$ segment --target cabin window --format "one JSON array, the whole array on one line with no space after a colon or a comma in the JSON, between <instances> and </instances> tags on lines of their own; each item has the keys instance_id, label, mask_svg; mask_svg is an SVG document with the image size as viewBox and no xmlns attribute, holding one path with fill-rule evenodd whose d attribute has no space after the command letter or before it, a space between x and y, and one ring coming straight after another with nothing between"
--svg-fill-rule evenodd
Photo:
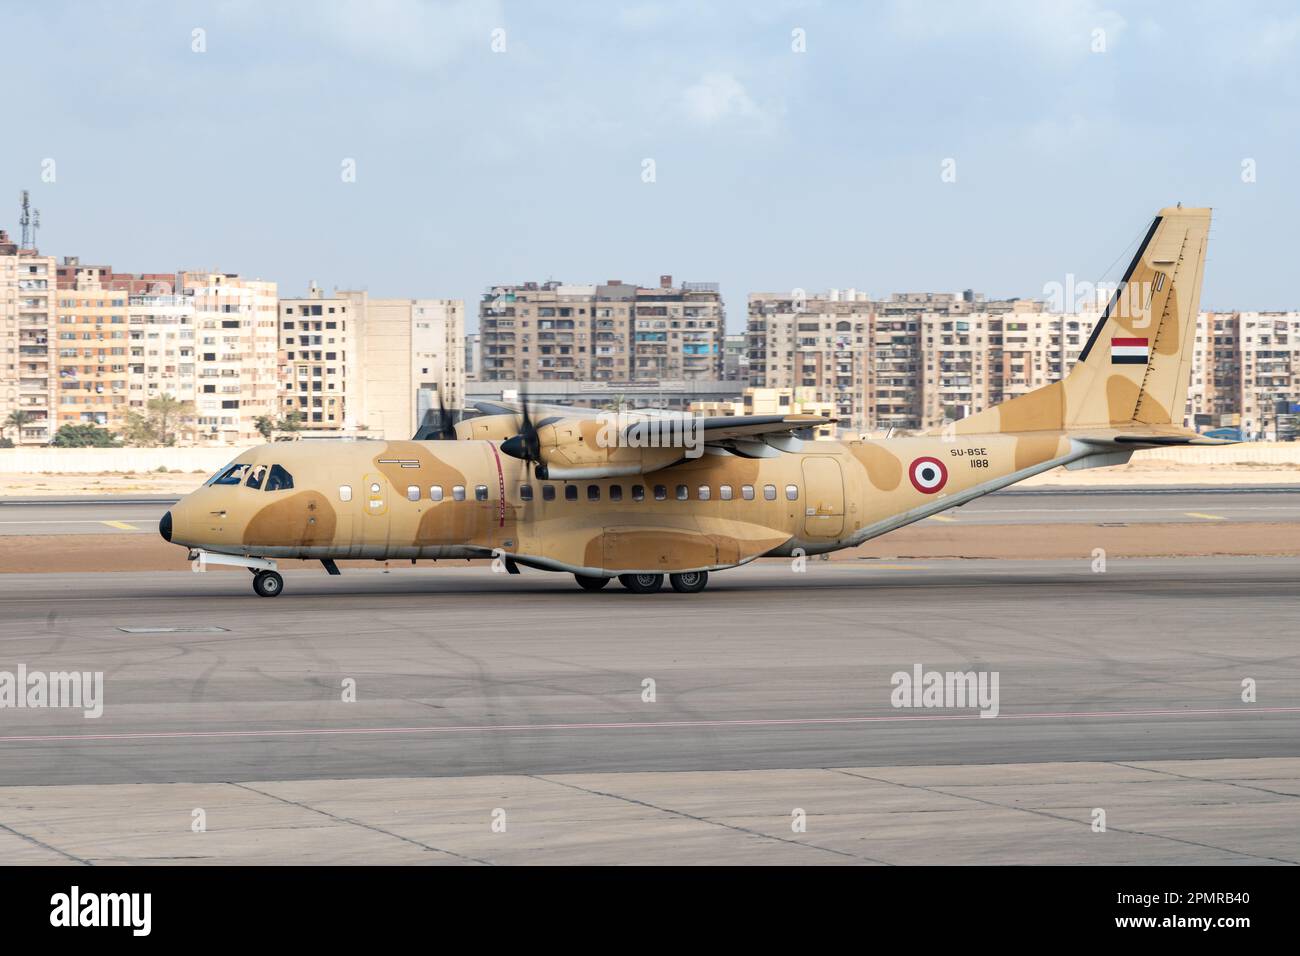
<instances>
[{"instance_id":1,"label":"cabin window","mask_svg":"<svg viewBox=\"0 0 1300 956\"><path fill-rule=\"evenodd\" d=\"M267 470L265 465L257 465L250 469L246 483L247 487L257 490L261 488Z\"/></svg>"},{"instance_id":2,"label":"cabin window","mask_svg":"<svg viewBox=\"0 0 1300 956\"><path fill-rule=\"evenodd\" d=\"M578 489L576 485L565 485L565 501L577 501L578 497Z\"/></svg>"},{"instance_id":3,"label":"cabin window","mask_svg":"<svg viewBox=\"0 0 1300 956\"><path fill-rule=\"evenodd\" d=\"M683 484L676 485L676 496L677 500L684 501L689 499L689 490L687 485Z\"/></svg>"},{"instance_id":4,"label":"cabin window","mask_svg":"<svg viewBox=\"0 0 1300 956\"><path fill-rule=\"evenodd\" d=\"M654 499L658 501L666 500L668 496L666 485L656 485L654 488Z\"/></svg>"},{"instance_id":5,"label":"cabin window","mask_svg":"<svg viewBox=\"0 0 1300 956\"><path fill-rule=\"evenodd\" d=\"M265 483L265 491L291 490L294 486L293 479L290 473L279 464L272 464Z\"/></svg>"},{"instance_id":6,"label":"cabin window","mask_svg":"<svg viewBox=\"0 0 1300 956\"><path fill-rule=\"evenodd\" d=\"M418 502L421 498L421 491L419 487L420 486L412 485L407 487L407 499L413 502Z\"/></svg>"},{"instance_id":7,"label":"cabin window","mask_svg":"<svg viewBox=\"0 0 1300 956\"><path fill-rule=\"evenodd\" d=\"M475 499L480 502L488 500L488 487L485 485L478 485L475 489Z\"/></svg>"},{"instance_id":8,"label":"cabin window","mask_svg":"<svg viewBox=\"0 0 1300 956\"><path fill-rule=\"evenodd\" d=\"M555 487L548 484L542 486L542 492L543 500L548 501L553 501L556 496Z\"/></svg>"},{"instance_id":9,"label":"cabin window","mask_svg":"<svg viewBox=\"0 0 1300 956\"><path fill-rule=\"evenodd\" d=\"M638 485L633 485L631 488L631 497L633 501L642 502L645 498L645 490L644 486Z\"/></svg>"},{"instance_id":10,"label":"cabin window","mask_svg":"<svg viewBox=\"0 0 1300 956\"><path fill-rule=\"evenodd\" d=\"M755 490L753 485L743 485L741 489L741 494L743 499L748 501L750 500L754 500L755 496Z\"/></svg>"},{"instance_id":11,"label":"cabin window","mask_svg":"<svg viewBox=\"0 0 1300 956\"><path fill-rule=\"evenodd\" d=\"M532 486L528 484L520 485L519 492L519 499L526 502L533 500L533 490Z\"/></svg>"},{"instance_id":12,"label":"cabin window","mask_svg":"<svg viewBox=\"0 0 1300 956\"><path fill-rule=\"evenodd\" d=\"M242 485L250 466L247 462L230 466L211 480L208 484L215 485Z\"/></svg>"},{"instance_id":13,"label":"cabin window","mask_svg":"<svg viewBox=\"0 0 1300 956\"><path fill-rule=\"evenodd\" d=\"M615 484L609 487L609 499L612 501L621 501L623 496L622 488L621 485Z\"/></svg>"},{"instance_id":14,"label":"cabin window","mask_svg":"<svg viewBox=\"0 0 1300 956\"><path fill-rule=\"evenodd\" d=\"M464 501L466 498L465 486L457 485L453 487L453 499L456 501Z\"/></svg>"},{"instance_id":15,"label":"cabin window","mask_svg":"<svg viewBox=\"0 0 1300 956\"><path fill-rule=\"evenodd\" d=\"M732 500L733 496L733 490L731 485L720 485L719 492L719 498L722 500Z\"/></svg>"},{"instance_id":16,"label":"cabin window","mask_svg":"<svg viewBox=\"0 0 1300 956\"><path fill-rule=\"evenodd\" d=\"M444 496L443 488L439 485L434 485L429 487L429 499L434 502L439 502L443 500Z\"/></svg>"},{"instance_id":17,"label":"cabin window","mask_svg":"<svg viewBox=\"0 0 1300 956\"><path fill-rule=\"evenodd\" d=\"M776 485L768 484L764 486L764 498L769 501L777 499L777 490L775 486Z\"/></svg>"},{"instance_id":18,"label":"cabin window","mask_svg":"<svg viewBox=\"0 0 1300 956\"><path fill-rule=\"evenodd\" d=\"M793 501L798 500L799 494L798 485L790 484L786 486L785 491L787 500Z\"/></svg>"},{"instance_id":19,"label":"cabin window","mask_svg":"<svg viewBox=\"0 0 1300 956\"><path fill-rule=\"evenodd\" d=\"M698 496L700 501L706 501L710 499L711 495L710 486L706 485L701 485L698 489Z\"/></svg>"},{"instance_id":20,"label":"cabin window","mask_svg":"<svg viewBox=\"0 0 1300 956\"><path fill-rule=\"evenodd\" d=\"M350 502L352 499L352 489L350 485L340 485L338 489L338 497L341 502Z\"/></svg>"},{"instance_id":21,"label":"cabin window","mask_svg":"<svg viewBox=\"0 0 1300 956\"><path fill-rule=\"evenodd\" d=\"M587 486L587 501L599 501L601 496L600 493L600 486L594 484Z\"/></svg>"}]
</instances>

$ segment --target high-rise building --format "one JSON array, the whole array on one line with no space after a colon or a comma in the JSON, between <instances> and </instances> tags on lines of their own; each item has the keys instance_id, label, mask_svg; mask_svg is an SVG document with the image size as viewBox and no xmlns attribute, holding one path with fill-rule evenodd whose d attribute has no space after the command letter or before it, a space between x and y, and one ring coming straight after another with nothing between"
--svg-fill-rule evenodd
<instances>
[{"instance_id":1,"label":"high-rise building","mask_svg":"<svg viewBox=\"0 0 1300 956\"><path fill-rule=\"evenodd\" d=\"M0 229L0 423L5 435L19 445L47 444L57 428L55 416L57 375L52 367L52 323L56 307L57 266L54 257L41 256L36 249L24 249ZM16 414L22 425L12 427L5 424Z\"/></svg>"},{"instance_id":2,"label":"high-rise building","mask_svg":"<svg viewBox=\"0 0 1300 956\"><path fill-rule=\"evenodd\" d=\"M556 282L493 286L484 296L480 306L481 367L480 381L646 381L718 379L724 368L725 311L716 283L684 283L674 288L671 276L663 275L657 288L645 288L614 280L598 285L572 285Z\"/></svg>"},{"instance_id":3,"label":"high-rise building","mask_svg":"<svg viewBox=\"0 0 1300 956\"><path fill-rule=\"evenodd\" d=\"M56 329L57 410L55 428L68 424L94 424L116 430L123 425L129 405L129 333L128 292L107 290L91 277L57 290Z\"/></svg>"},{"instance_id":4,"label":"high-rise building","mask_svg":"<svg viewBox=\"0 0 1300 956\"><path fill-rule=\"evenodd\" d=\"M295 413L301 427L308 430L361 431L376 437L408 438L415 433L427 410L437 408L440 399L449 408L459 407L464 399L464 317L462 300L372 298L366 292L340 291L329 297L314 285L306 297L280 301L280 346L282 371L281 418Z\"/></svg>"},{"instance_id":5,"label":"high-rise building","mask_svg":"<svg viewBox=\"0 0 1300 956\"><path fill-rule=\"evenodd\" d=\"M358 347L362 318L355 302L342 295L327 296L313 284L305 297L279 299L279 337L281 394L279 419L296 419L300 428L308 430L352 430L365 419L361 414L362 394L360 372L363 364Z\"/></svg>"},{"instance_id":6,"label":"high-rise building","mask_svg":"<svg viewBox=\"0 0 1300 956\"><path fill-rule=\"evenodd\" d=\"M203 272L183 272L179 277L180 292L192 302L195 334L196 439L203 442L241 444L263 440L257 426L259 418L276 415L279 410L277 291L276 282L242 278L234 274Z\"/></svg>"},{"instance_id":7,"label":"high-rise building","mask_svg":"<svg viewBox=\"0 0 1300 956\"><path fill-rule=\"evenodd\" d=\"M481 364L481 337L479 332L465 334L465 355L464 360L466 381L478 381Z\"/></svg>"}]
</instances>

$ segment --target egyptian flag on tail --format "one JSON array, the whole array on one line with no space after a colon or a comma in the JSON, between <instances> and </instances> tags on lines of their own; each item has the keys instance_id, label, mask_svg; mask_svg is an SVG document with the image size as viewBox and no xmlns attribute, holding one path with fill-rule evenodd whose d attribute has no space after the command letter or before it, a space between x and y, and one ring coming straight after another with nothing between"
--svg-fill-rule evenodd
<instances>
[{"instance_id":1,"label":"egyptian flag on tail","mask_svg":"<svg viewBox=\"0 0 1300 956\"><path fill-rule=\"evenodd\" d=\"M1116 337L1111 340L1111 364L1134 364L1147 365L1149 360L1149 338L1124 338Z\"/></svg>"}]
</instances>

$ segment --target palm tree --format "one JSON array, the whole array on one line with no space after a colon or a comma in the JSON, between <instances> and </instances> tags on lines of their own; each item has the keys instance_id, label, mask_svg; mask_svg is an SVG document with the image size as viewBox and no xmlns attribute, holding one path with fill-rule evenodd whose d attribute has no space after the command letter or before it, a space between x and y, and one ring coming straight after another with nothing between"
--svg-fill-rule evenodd
<instances>
[{"instance_id":1,"label":"palm tree","mask_svg":"<svg viewBox=\"0 0 1300 956\"><path fill-rule=\"evenodd\" d=\"M28 413L20 409L15 409L8 415L3 424L3 431L13 429L17 438L20 442L23 428L33 417Z\"/></svg>"}]
</instances>

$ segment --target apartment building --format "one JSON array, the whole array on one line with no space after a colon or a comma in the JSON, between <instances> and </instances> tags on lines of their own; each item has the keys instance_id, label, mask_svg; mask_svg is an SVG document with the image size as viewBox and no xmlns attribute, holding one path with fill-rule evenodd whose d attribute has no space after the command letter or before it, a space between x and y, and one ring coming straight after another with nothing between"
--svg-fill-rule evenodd
<instances>
[{"instance_id":1,"label":"apartment building","mask_svg":"<svg viewBox=\"0 0 1300 956\"><path fill-rule=\"evenodd\" d=\"M361 406L361 361L358 351L361 318L355 302L343 295L327 296L313 284L305 297L279 299L279 361L281 389L279 419L295 418L300 428L307 430L351 430L357 427Z\"/></svg>"},{"instance_id":2,"label":"apartment building","mask_svg":"<svg viewBox=\"0 0 1300 956\"><path fill-rule=\"evenodd\" d=\"M276 282L242 278L234 274L187 271L178 276L178 292L192 303L195 346L196 441L213 443L244 444L263 440L256 423L261 416L275 416L279 409L277 289Z\"/></svg>"},{"instance_id":3,"label":"apartment building","mask_svg":"<svg viewBox=\"0 0 1300 956\"><path fill-rule=\"evenodd\" d=\"M747 344L749 384L758 389L813 389L820 400L829 403L838 419L857 428L908 427L921 417L915 383L919 359L918 319L900 313L882 319L867 294L851 290L811 298L796 290L784 293L751 293L748 300Z\"/></svg>"},{"instance_id":4,"label":"apartment building","mask_svg":"<svg viewBox=\"0 0 1300 956\"><path fill-rule=\"evenodd\" d=\"M57 372L52 367L52 323L56 307L57 266L54 257L42 256L34 249L24 249L0 229L0 426L17 411L23 421L21 427L3 427L4 435L19 445L47 444L57 427L55 413Z\"/></svg>"},{"instance_id":5,"label":"apartment building","mask_svg":"<svg viewBox=\"0 0 1300 956\"><path fill-rule=\"evenodd\" d=\"M1227 426L1239 427L1246 438L1290 436L1294 433L1296 408L1300 403L1300 312L1235 312L1204 314L1206 343L1205 350L1207 384L1198 423L1212 427Z\"/></svg>"},{"instance_id":6,"label":"apartment building","mask_svg":"<svg viewBox=\"0 0 1300 956\"><path fill-rule=\"evenodd\" d=\"M494 286L484 294L480 307L480 381L645 381L719 379L724 363L725 313L716 283L684 283L674 288L671 276L663 275L657 288L646 288L614 280L598 285L576 285L554 282Z\"/></svg>"},{"instance_id":7,"label":"apartment building","mask_svg":"<svg viewBox=\"0 0 1300 956\"><path fill-rule=\"evenodd\" d=\"M853 289L809 297L799 293L754 293L749 298L748 346L750 382L757 387L813 388L821 400L831 403L838 418L851 430L869 431L931 428L1054 381L1080 352L1097 316L1060 316L1043 313L1041 303L1025 300L989 300L970 291L961 294L917 293L896 294L883 302Z\"/></svg>"},{"instance_id":8,"label":"apartment building","mask_svg":"<svg viewBox=\"0 0 1300 956\"><path fill-rule=\"evenodd\" d=\"M305 430L364 432L375 437L408 438L415 433L425 413L443 403L450 408L461 407L465 396L464 306L462 300L373 298L365 291L340 291L329 297L313 285L306 297L280 300L280 347L282 374L281 417L294 413Z\"/></svg>"},{"instance_id":9,"label":"apartment building","mask_svg":"<svg viewBox=\"0 0 1300 956\"><path fill-rule=\"evenodd\" d=\"M466 333L464 348L464 361L465 377L467 382L478 381L479 373L481 366L481 340L480 333Z\"/></svg>"},{"instance_id":10,"label":"apartment building","mask_svg":"<svg viewBox=\"0 0 1300 956\"><path fill-rule=\"evenodd\" d=\"M123 426L129 405L129 328L128 293L106 289L93 280L87 280L72 287L57 289L55 358L57 405L55 429L67 424L94 424L115 430Z\"/></svg>"},{"instance_id":11,"label":"apartment building","mask_svg":"<svg viewBox=\"0 0 1300 956\"><path fill-rule=\"evenodd\" d=\"M127 296L128 346L128 410L144 412L150 400L167 395L179 401L194 403L197 411L198 392L196 374L195 310L192 296L176 294L170 290L174 285L159 281L148 286L154 291L137 291Z\"/></svg>"}]
</instances>

